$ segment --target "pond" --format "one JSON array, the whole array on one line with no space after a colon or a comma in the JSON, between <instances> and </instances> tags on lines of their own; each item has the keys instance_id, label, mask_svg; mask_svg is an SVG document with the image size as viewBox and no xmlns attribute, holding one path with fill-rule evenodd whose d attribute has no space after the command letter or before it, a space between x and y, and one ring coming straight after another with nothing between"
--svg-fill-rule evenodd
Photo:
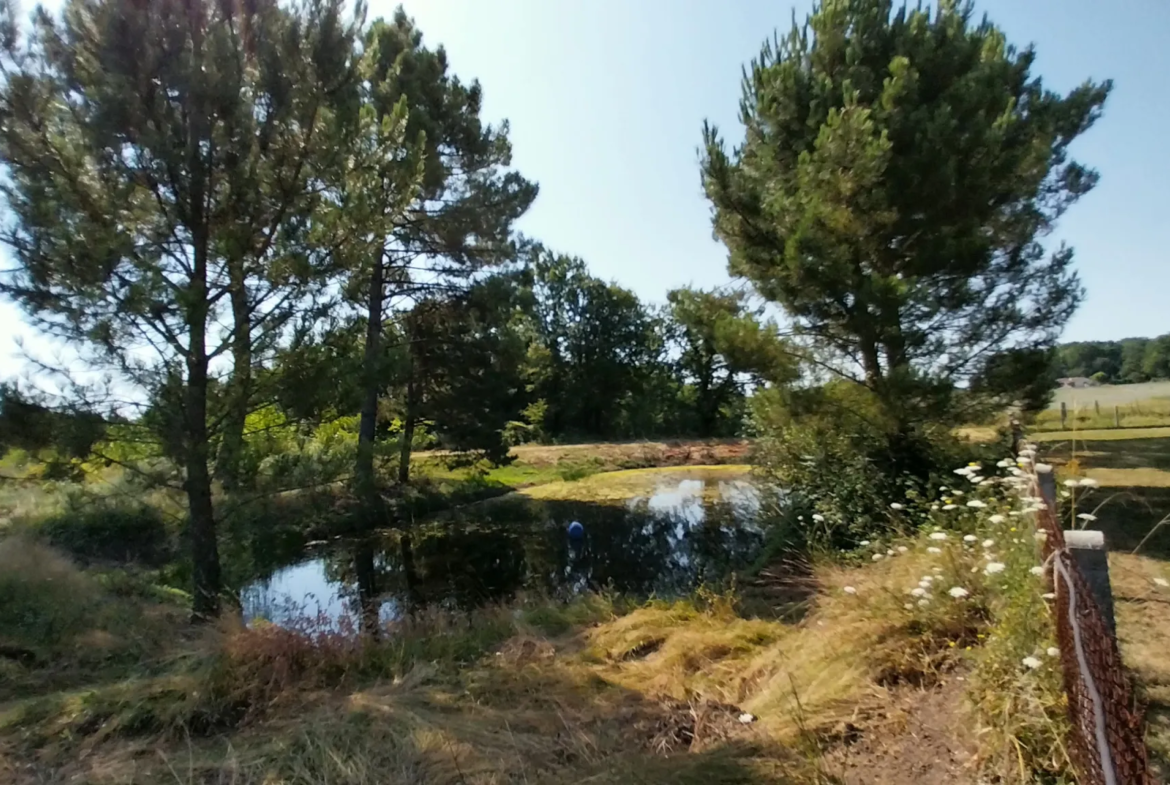
<instances>
[{"instance_id":1,"label":"pond","mask_svg":"<svg viewBox=\"0 0 1170 785\"><path fill-rule=\"evenodd\" d=\"M405 531L390 531L359 539L334 541L311 550L300 559L245 587L240 595L246 623L261 618L284 625L309 617L330 623L396 619L425 605L461 610L511 598L521 591L564 599L586 591L609 590L635 596L670 596L691 591L701 583L716 583L753 562L764 539L756 520L759 504L745 467L718 466L626 471L601 474L576 482L555 483L473 505L418 524ZM572 522L581 523L581 536L573 537L569 531Z\"/></svg>"}]
</instances>

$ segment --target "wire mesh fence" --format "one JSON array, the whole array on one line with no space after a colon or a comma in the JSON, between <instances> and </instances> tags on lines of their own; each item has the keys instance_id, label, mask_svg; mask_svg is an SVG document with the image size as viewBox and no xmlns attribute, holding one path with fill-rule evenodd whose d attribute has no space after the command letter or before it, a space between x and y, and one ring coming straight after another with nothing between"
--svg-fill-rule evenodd
<instances>
[{"instance_id":1,"label":"wire mesh fence","mask_svg":"<svg viewBox=\"0 0 1170 785\"><path fill-rule=\"evenodd\" d=\"M1117 643L1084 575L1066 544L1063 530L1053 509L1053 491L1050 474L1040 489L1048 504L1037 514L1037 525L1046 535L1044 549L1053 599L1053 608L1065 690L1072 727L1069 750L1080 781L1086 785L1153 785L1143 734L1143 713L1136 702L1123 667Z\"/></svg>"}]
</instances>

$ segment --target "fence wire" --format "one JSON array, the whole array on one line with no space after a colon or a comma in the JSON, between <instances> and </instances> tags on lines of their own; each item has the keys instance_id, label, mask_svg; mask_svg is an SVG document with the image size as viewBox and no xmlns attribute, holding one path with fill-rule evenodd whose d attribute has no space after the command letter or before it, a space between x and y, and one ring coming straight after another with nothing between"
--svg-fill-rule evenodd
<instances>
[{"instance_id":1,"label":"fence wire","mask_svg":"<svg viewBox=\"0 0 1170 785\"><path fill-rule=\"evenodd\" d=\"M1049 484L1046 506L1037 514L1037 527L1046 533L1044 552L1048 564L1047 579L1054 594L1053 607L1063 678L1072 728L1068 749L1083 785L1154 785L1143 734L1143 713L1136 703L1123 667L1117 643L1086 579L1066 545L1062 529L1053 509L1052 488Z\"/></svg>"}]
</instances>

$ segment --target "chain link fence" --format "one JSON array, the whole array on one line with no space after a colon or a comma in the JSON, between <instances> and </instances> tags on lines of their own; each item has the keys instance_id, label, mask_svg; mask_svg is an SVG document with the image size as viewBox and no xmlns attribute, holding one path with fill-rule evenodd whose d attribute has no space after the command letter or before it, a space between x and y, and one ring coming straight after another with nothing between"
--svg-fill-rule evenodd
<instances>
[{"instance_id":1,"label":"chain link fence","mask_svg":"<svg viewBox=\"0 0 1170 785\"><path fill-rule=\"evenodd\" d=\"M1054 596L1052 606L1072 729L1069 745L1070 754L1082 785L1153 785L1143 734L1143 713L1136 702L1123 667L1117 643L1084 575L1067 547L1062 528L1053 510L1055 490L1050 472L1039 475L1041 496L1048 502L1037 516L1037 527L1047 535L1044 544L1048 579Z\"/></svg>"}]
</instances>

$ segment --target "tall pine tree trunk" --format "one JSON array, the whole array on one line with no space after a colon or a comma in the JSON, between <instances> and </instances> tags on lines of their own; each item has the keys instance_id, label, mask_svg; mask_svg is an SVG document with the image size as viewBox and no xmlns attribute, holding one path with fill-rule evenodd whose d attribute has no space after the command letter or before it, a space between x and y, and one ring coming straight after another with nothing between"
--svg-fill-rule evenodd
<instances>
[{"instance_id":1,"label":"tall pine tree trunk","mask_svg":"<svg viewBox=\"0 0 1170 785\"><path fill-rule=\"evenodd\" d=\"M189 97L187 156L191 175L187 206L189 227L192 239L192 261L186 313L189 342L186 358L187 376L185 423L187 441L185 489L188 497L189 523L193 569L193 619L208 620L219 615L221 576L211 482L208 416L208 355L206 343L208 322L211 317L211 301L208 288L210 232L206 201L208 182L204 143L209 137L206 112L201 104L202 91L194 89ZM202 63L203 31L196 23L192 31L193 61Z\"/></svg>"},{"instance_id":2,"label":"tall pine tree trunk","mask_svg":"<svg viewBox=\"0 0 1170 785\"><path fill-rule=\"evenodd\" d=\"M233 318L232 348L233 368L222 431L220 448L216 463L216 475L226 490L234 490L238 487L245 426L251 397L252 371L252 345L251 316L248 301L243 259L235 258L228 263L230 295Z\"/></svg>"},{"instance_id":3,"label":"tall pine tree trunk","mask_svg":"<svg viewBox=\"0 0 1170 785\"><path fill-rule=\"evenodd\" d=\"M409 366L406 395L406 408L401 436L399 465L398 470L398 480L400 484L409 483L412 452L412 445L417 416L417 388L414 377L415 367L412 353Z\"/></svg>"},{"instance_id":4,"label":"tall pine tree trunk","mask_svg":"<svg viewBox=\"0 0 1170 785\"><path fill-rule=\"evenodd\" d=\"M377 576L373 543L369 538L363 538L356 543L353 556L358 595L360 626L361 633L375 640L378 639L380 630L380 618L378 596Z\"/></svg>"},{"instance_id":5,"label":"tall pine tree trunk","mask_svg":"<svg viewBox=\"0 0 1170 785\"><path fill-rule=\"evenodd\" d=\"M205 235L195 241L188 321L189 344L187 356L187 382L184 423L187 432L185 488L188 500L189 522L193 569L193 618L206 621L218 615L221 580L211 482L207 409L208 385L208 359L206 347L206 334L208 315L207 271L207 244Z\"/></svg>"},{"instance_id":6,"label":"tall pine tree trunk","mask_svg":"<svg viewBox=\"0 0 1170 785\"><path fill-rule=\"evenodd\" d=\"M384 297L384 259L379 255L370 274L368 293L366 334L363 363L363 399L360 415L357 455L355 469L355 489L360 502L370 511L377 510L379 497L374 464L374 445L381 376L380 372L381 356L382 316Z\"/></svg>"}]
</instances>

